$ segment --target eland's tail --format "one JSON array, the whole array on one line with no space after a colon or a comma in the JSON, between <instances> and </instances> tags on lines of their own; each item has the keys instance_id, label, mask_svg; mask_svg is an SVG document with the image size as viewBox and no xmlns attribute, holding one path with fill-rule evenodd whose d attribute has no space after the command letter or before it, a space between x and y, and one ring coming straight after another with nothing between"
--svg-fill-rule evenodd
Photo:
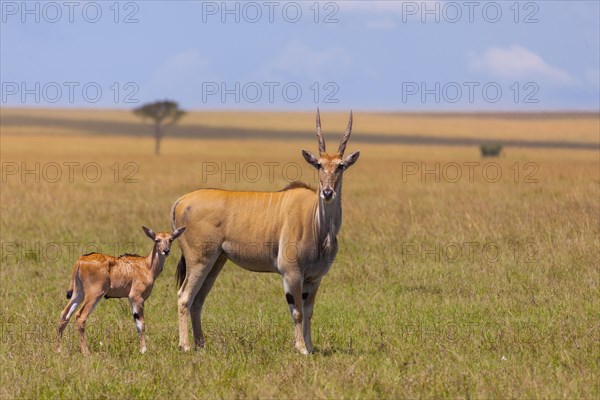
<instances>
[{"instance_id":1,"label":"eland's tail","mask_svg":"<svg viewBox=\"0 0 600 400\"><path fill-rule=\"evenodd\" d=\"M186 262L183 253L182 254L177 265L176 272L177 288L180 288L185 278L186 274ZM176 224L175 220L176 216L176 209L181 199L182 198L178 198L175 202L172 207L171 212L171 219L172 229L175 230L176 228Z\"/></svg>"},{"instance_id":2,"label":"eland's tail","mask_svg":"<svg viewBox=\"0 0 600 400\"><path fill-rule=\"evenodd\" d=\"M181 199L182 198L180 198L176 200L172 207L171 212L171 217L172 229L174 230L177 228L175 222L175 218L176 208L178 205Z\"/></svg>"},{"instance_id":3,"label":"eland's tail","mask_svg":"<svg viewBox=\"0 0 600 400\"><path fill-rule=\"evenodd\" d=\"M176 271L177 288L179 289L181 286L186 276L186 262L184 257L182 253L177 266Z\"/></svg>"}]
</instances>

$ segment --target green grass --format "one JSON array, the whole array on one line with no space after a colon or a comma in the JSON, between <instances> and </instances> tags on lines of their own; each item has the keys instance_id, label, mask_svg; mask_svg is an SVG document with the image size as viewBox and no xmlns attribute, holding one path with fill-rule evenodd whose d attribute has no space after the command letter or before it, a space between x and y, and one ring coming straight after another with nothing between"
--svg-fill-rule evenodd
<instances>
[{"instance_id":1,"label":"green grass","mask_svg":"<svg viewBox=\"0 0 600 400\"><path fill-rule=\"evenodd\" d=\"M103 168L103 179L93 184L76 177L74 182L38 183L8 176L0 195L2 215L0 385L0 398L215 398L357 398L597 398L600 356L598 256L600 249L598 153L593 151L529 150L508 149L506 157L495 159L504 174L498 183L488 183L476 174L474 182L422 182L417 178L402 179L402 162L489 162L478 158L478 148L446 148L361 145L362 158L346 174L344 182L344 213L339 255L319 290L313 323L313 341L318 352L307 358L294 352L291 323L279 275L250 273L228 262L207 300L203 320L207 344L205 350L183 354L177 349L176 288L173 275L179 252L176 246L146 305L148 354L139 355L137 337L127 300L103 300L88 320L87 333L92 355L85 359L79 352L73 324L65 332L62 354L54 354L55 332L73 262L85 243L94 243L107 253L129 252L133 241L140 253L148 253L151 244L141 230L142 223L156 230L168 229L170 204L180 195L199 187L212 186L236 189L277 190L286 183L278 171L273 182L263 179L256 183L215 178L201 181L202 162L302 162L300 148L314 149L317 143L166 140L160 158L152 156L152 141L132 138L38 137L36 142L18 136L2 135L2 162L98 162ZM515 163L536 162L538 184L513 182L510 167ZM138 183L113 183L109 165L136 162ZM61 250L59 257L50 252L54 242ZM71 242L76 242L74 254L68 251ZM308 166L302 175L310 182ZM477 243L471 255L468 243ZM461 247L460 256L450 252ZM350 140L348 151L356 149Z\"/></svg>"}]
</instances>

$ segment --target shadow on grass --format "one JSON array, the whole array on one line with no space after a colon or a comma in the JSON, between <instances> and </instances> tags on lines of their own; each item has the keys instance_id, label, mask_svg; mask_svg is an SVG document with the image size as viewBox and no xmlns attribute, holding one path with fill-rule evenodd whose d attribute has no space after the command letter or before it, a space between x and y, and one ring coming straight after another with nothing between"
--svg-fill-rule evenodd
<instances>
[{"instance_id":1,"label":"shadow on grass","mask_svg":"<svg viewBox=\"0 0 600 400\"><path fill-rule=\"evenodd\" d=\"M148 124L114 121L87 120L76 120L27 116L5 116L1 119L1 127L18 126L53 128L65 128L85 131L91 134L107 136L113 135L124 136L151 137L151 128ZM217 127L196 124L192 125L177 125L169 128L169 137L176 137L206 139L246 139L289 140L308 140L314 136L311 130L278 132L258 129L246 129L227 127ZM374 133L367 135L359 135L353 136L353 142L358 143L387 144L461 146L479 146L486 143L497 142L497 140L486 138L450 137L440 137L415 134L404 134L390 135ZM500 141L506 147L549 148L562 148L588 150L598 150L598 144L590 142L544 141L537 141L509 139Z\"/></svg>"}]
</instances>

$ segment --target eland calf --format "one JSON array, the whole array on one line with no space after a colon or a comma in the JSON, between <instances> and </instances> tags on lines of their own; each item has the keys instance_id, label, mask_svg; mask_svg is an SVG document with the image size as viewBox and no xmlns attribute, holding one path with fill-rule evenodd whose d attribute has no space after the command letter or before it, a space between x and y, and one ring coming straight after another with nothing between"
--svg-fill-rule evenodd
<instances>
[{"instance_id":1,"label":"eland calf","mask_svg":"<svg viewBox=\"0 0 600 400\"><path fill-rule=\"evenodd\" d=\"M58 328L58 339L57 352L61 352L61 338L73 312L82 304L76 316L76 324L79 335L79 341L81 352L85 355L89 354L89 350L85 336L85 325L87 319L103 296L107 298L128 298L132 308L133 316L140 340L141 354L146 352L145 338L144 307L145 300L150 296L155 280L161 273L172 242L183 233L186 228L182 226L171 233L161 232L155 234L150 228L142 227L147 236L154 241L153 249L147 257L137 255L127 254L117 257L96 253L91 253L80 256L76 262L72 274L67 296L70 300L62 312Z\"/></svg>"}]
</instances>

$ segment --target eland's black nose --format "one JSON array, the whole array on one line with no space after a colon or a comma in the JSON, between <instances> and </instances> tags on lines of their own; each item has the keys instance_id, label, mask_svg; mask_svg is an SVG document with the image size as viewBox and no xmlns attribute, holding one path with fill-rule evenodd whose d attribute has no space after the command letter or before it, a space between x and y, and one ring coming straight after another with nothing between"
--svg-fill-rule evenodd
<instances>
[{"instance_id":1,"label":"eland's black nose","mask_svg":"<svg viewBox=\"0 0 600 400\"><path fill-rule=\"evenodd\" d=\"M333 194L333 190L331 189L325 189L322 191L323 197L326 200L330 200L332 198Z\"/></svg>"}]
</instances>

